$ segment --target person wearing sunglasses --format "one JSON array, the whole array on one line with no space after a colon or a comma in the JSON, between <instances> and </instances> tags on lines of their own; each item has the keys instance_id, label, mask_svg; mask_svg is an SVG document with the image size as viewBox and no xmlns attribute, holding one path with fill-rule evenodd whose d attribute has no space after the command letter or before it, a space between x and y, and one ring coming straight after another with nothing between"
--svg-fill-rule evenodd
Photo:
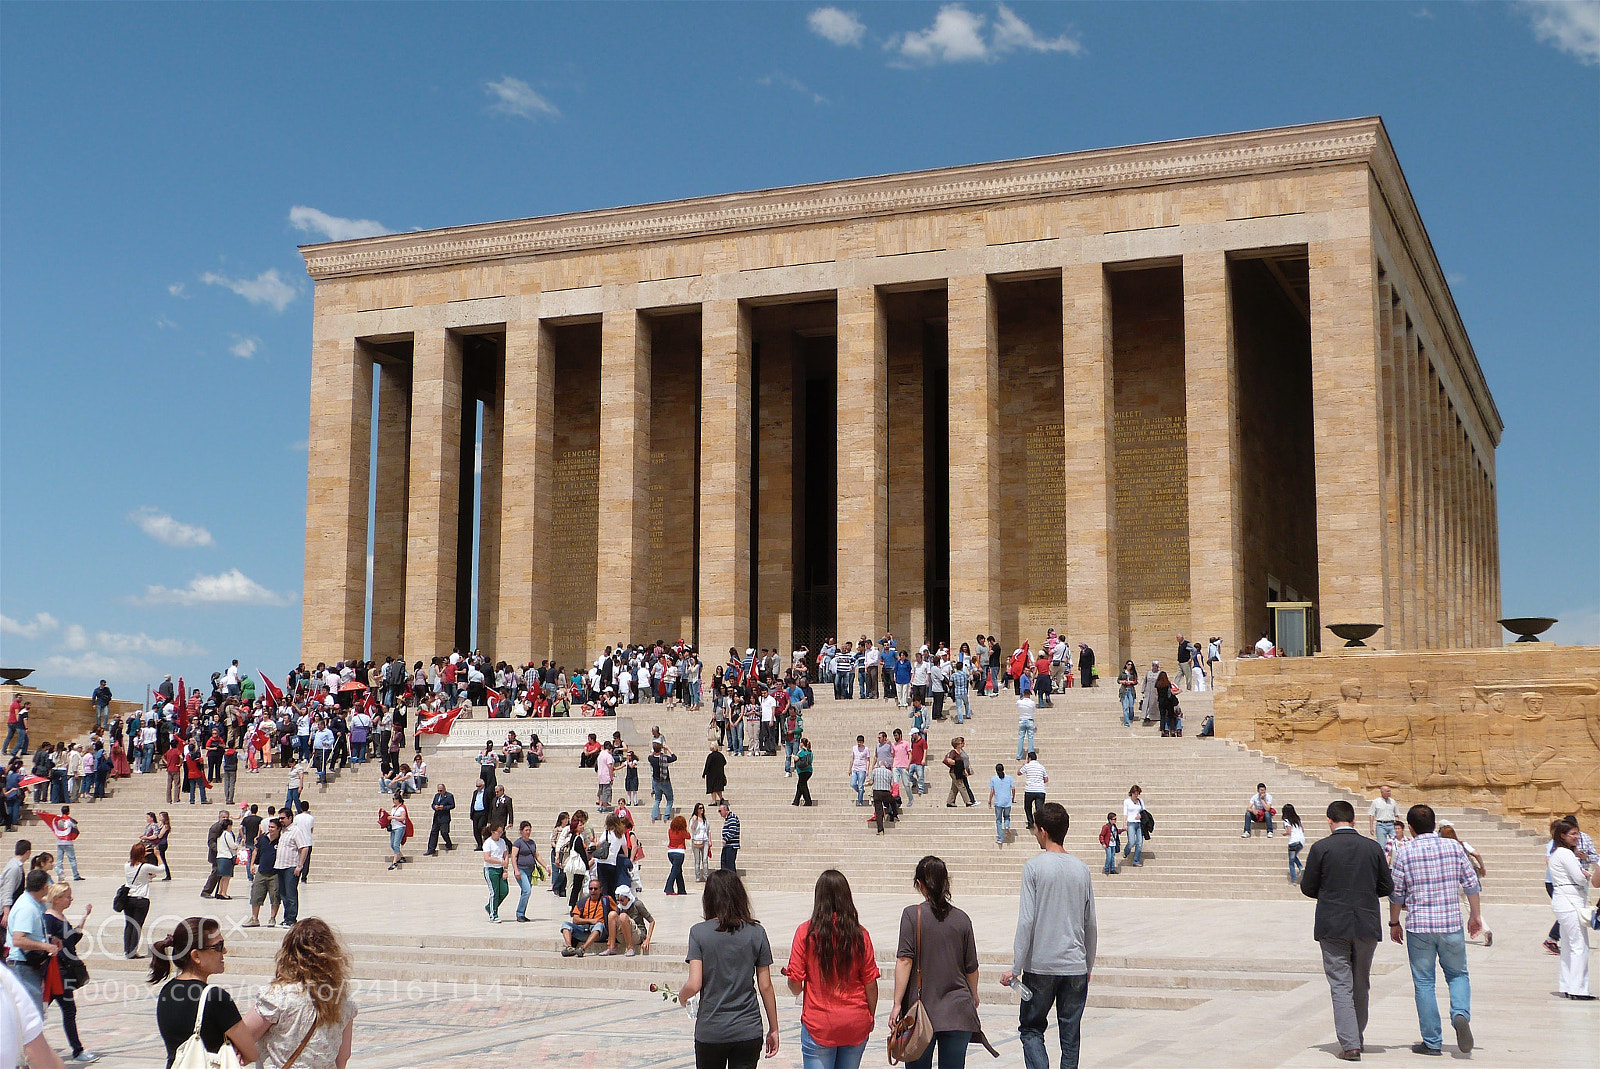
<instances>
[{"instance_id":1,"label":"person wearing sunglasses","mask_svg":"<svg viewBox=\"0 0 1600 1069\"><path fill-rule=\"evenodd\" d=\"M257 1045L231 995L223 987L211 985L211 977L225 971L227 950L219 922L212 918L191 917L177 923L169 935L153 944L148 983L162 985L156 1001L157 1026L167 1049L167 1064L170 1068L180 1046L196 1033L197 1014L201 1014L199 1033L208 1052L219 1052L224 1042L231 1042L246 1065L258 1060Z\"/></svg>"}]
</instances>

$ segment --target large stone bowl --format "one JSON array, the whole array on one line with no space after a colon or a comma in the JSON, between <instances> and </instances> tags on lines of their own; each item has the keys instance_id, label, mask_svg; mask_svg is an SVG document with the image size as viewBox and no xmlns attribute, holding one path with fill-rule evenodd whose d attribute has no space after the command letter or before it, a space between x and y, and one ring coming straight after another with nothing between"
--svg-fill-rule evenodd
<instances>
[{"instance_id":1,"label":"large stone bowl","mask_svg":"<svg viewBox=\"0 0 1600 1069\"><path fill-rule=\"evenodd\" d=\"M11 686L22 686L21 681L33 673L35 669L27 668L0 668L0 685Z\"/></svg>"},{"instance_id":2,"label":"large stone bowl","mask_svg":"<svg viewBox=\"0 0 1600 1069\"><path fill-rule=\"evenodd\" d=\"M1376 634L1385 625L1372 623L1343 623L1328 625L1328 629L1339 638L1345 640L1345 648L1359 647L1366 648L1365 639L1369 638Z\"/></svg>"},{"instance_id":3,"label":"large stone bowl","mask_svg":"<svg viewBox=\"0 0 1600 1069\"><path fill-rule=\"evenodd\" d=\"M1496 621L1508 631L1519 636L1516 642L1536 642L1540 641L1537 636L1546 631L1558 621L1554 618L1509 618Z\"/></svg>"}]
</instances>

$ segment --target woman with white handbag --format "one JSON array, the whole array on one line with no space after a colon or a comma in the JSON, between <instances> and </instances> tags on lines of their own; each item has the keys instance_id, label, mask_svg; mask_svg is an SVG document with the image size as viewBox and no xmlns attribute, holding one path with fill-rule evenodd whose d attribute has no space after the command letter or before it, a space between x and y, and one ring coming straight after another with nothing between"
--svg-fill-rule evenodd
<instances>
[{"instance_id":1,"label":"woman with white handbag","mask_svg":"<svg viewBox=\"0 0 1600 1069\"><path fill-rule=\"evenodd\" d=\"M167 1048L167 1069L237 1069L258 1060L257 1045L231 995L224 988L210 984L210 977L225 970L226 948L219 922L212 918L189 917L176 925L170 935L153 944L149 984L162 984L156 1003L157 1026Z\"/></svg>"}]
</instances>

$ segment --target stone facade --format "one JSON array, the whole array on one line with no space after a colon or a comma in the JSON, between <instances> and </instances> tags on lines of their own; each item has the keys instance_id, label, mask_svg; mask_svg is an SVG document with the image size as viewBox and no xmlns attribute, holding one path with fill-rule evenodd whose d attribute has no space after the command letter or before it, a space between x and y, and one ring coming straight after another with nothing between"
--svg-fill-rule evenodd
<instances>
[{"instance_id":1,"label":"stone facade","mask_svg":"<svg viewBox=\"0 0 1600 1069\"><path fill-rule=\"evenodd\" d=\"M1600 647L1559 647L1541 643L1515 643L1498 649L1423 652L1351 650L1304 659L1271 658L1239 660L1214 701L1217 732L1365 793L1390 783L1401 801L1480 806L1512 816L1542 831L1550 818L1576 812L1585 826L1600 817Z\"/></svg>"},{"instance_id":2,"label":"stone facade","mask_svg":"<svg viewBox=\"0 0 1600 1069\"><path fill-rule=\"evenodd\" d=\"M1007 648L1054 625L1096 649L1101 664L1169 656L1178 632L1247 647L1266 625L1268 589L1316 603L1322 622L1383 622L1375 644L1399 650L1485 646L1499 641L1494 452L1503 428L1379 119L1355 120L310 246L303 252L316 289L303 649L308 660L397 653L414 662L472 641L496 658L577 663L618 639L692 638L708 652L883 634L959 641L993 631Z\"/></svg>"}]
</instances>

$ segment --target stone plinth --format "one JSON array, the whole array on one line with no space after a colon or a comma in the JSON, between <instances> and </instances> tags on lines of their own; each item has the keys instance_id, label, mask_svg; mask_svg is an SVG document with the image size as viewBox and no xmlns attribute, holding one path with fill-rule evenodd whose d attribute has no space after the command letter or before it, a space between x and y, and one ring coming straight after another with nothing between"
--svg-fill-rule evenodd
<instances>
[{"instance_id":1,"label":"stone plinth","mask_svg":"<svg viewBox=\"0 0 1600 1069\"><path fill-rule=\"evenodd\" d=\"M73 741L86 736L94 724L94 708L89 696L55 694L27 686L0 686L0 705L8 709L15 695L31 703L28 734L30 752L42 742ZM112 699L112 715L126 716L142 708L139 702Z\"/></svg>"},{"instance_id":2,"label":"stone plinth","mask_svg":"<svg viewBox=\"0 0 1600 1069\"><path fill-rule=\"evenodd\" d=\"M1600 648L1524 644L1490 649L1420 652L1344 649L1314 657L1237 660L1214 700L1217 732L1357 790L1370 791L1387 782L1403 800L1482 806L1541 829L1551 817L1577 812L1582 822L1600 818Z\"/></svg>"}]
</instances>

